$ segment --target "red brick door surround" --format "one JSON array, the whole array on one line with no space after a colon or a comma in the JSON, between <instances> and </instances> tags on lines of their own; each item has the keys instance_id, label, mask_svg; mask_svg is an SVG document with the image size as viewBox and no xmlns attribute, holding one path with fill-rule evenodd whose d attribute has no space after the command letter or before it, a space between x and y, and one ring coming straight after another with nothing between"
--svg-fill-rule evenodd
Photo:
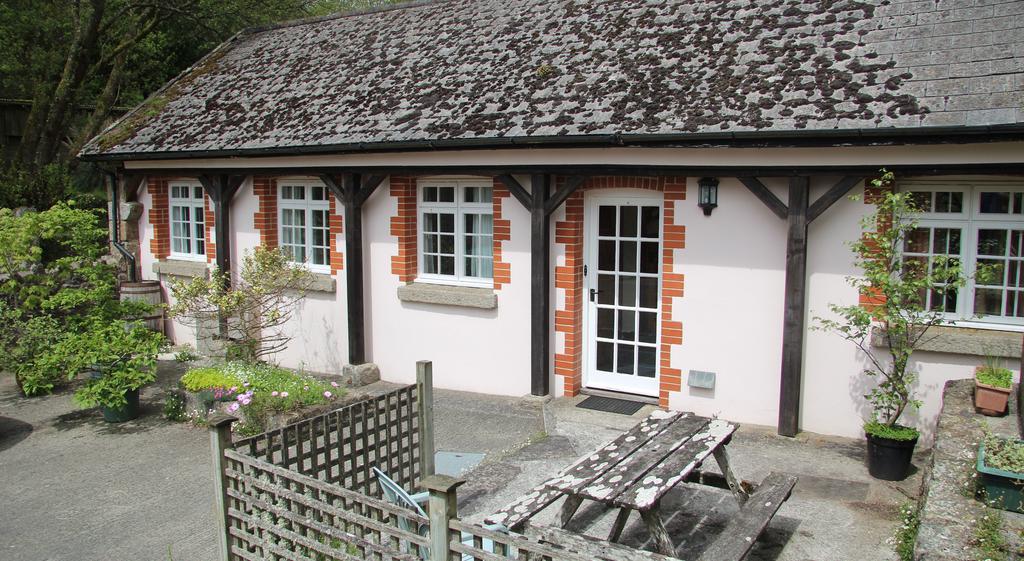
<instances>
[{"instance_id":1,"label":"red brick door surround","mask_svg":"<svg viewBox=\"0 0 1024 561\"><path fill-rule=\"evenodd\" d=\"M681 391L681 369L671 367L672 346L682 344L682 322L673 319L672 306L674 298L683 297L683 275L676 269L674 253L685 246L685 226L678 222L675 203L686 199L686 179L681 177L594 177L588 179L565 203L565 219L555 223L555 243L564 245L564 264L554 267L555 290L561 290L564 296L564 307L555 311L555 331L564 335L563 351L554 354L554 373L563 377L565 396L576 396L582 388L584 359L583 346L586 331L583 322L584 297L583 274L585 234L584 221L584 198L587 191L599 189L639 189L659 191L664 194L661 297L661 316L659 354L659 405L668 407L670 393Z\"/></svg>"}]
</instances>

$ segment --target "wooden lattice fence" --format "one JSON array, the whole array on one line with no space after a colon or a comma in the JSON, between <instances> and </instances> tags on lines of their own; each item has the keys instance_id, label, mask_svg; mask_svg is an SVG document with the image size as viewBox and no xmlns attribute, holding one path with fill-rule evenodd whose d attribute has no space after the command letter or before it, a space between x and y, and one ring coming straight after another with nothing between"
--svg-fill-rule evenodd
<instances>
[{"instance_id":1,"label":"wooden lattice fence","mask_svg":"<svg viewBox=\"0 0 1024 561\"><path fill-rule=\"evenodd\" d=\"M250 456L322 481L336 484L344 488L376 495L376 486L370 468L378 467L405 488L413 488L418 484L421 470L418 385L410 385L342 408L237 442L234 448Z\"/></svg>"},{"instance_id":2,"label":"wooden lattice fence","mask_svg":"<svg viewBox=\"0 0 1024 561\"><path fill-rule=\"evenodd\" d=\"M233 418L225 416L210 419L219 531L219 561L406 561L521 560L526 561L661 560L665 558L601 541L594 545L570 535L527 535L497 532L458 519L456 489L463 481L434 473L434 457L431 364L418 363L417 384L400 388L270 432L232 443L230 428ZM371 467L379 467L406 490L429 490L428 518L383 500Z\"/></svg>"}]
</instances>

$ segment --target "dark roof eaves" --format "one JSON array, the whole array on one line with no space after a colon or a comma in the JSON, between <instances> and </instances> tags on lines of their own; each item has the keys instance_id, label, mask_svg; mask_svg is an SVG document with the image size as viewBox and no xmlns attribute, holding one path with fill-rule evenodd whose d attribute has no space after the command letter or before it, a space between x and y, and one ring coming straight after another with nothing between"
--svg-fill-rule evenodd
<instances>
[{"instance_id":1,"label":"dark roof eaves","mask_svg":"<svg viewBox=\"0 0 1024 561\"><path fill-rule=\"evenodd\" d=\"M1024 140L1024 122L992 125L897 128L794 130L780 131L748 131L668 134L626 134L583 136L503 137L317 145L215 150L152 152L98 153L79 156L82 161L116 161L248 157L414 151L443 151L463 149L535 148L546 147L578 148L587 147L819 147L899 144L949 144L975 141L988 142L1015 140Z\"/></svg>"}]
</instances>

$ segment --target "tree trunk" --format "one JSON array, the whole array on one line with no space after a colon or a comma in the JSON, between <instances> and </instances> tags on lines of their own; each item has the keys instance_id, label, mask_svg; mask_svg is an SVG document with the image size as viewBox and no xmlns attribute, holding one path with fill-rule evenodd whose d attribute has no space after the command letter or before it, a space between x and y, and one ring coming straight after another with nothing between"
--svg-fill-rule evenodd
<instances>
[{"instance_id":1,"label":"tree trunk","mask_svg":"<svg viewBox=\"0 0 1024 561\"><path fill-rule=\"evenodd\" d=\"M121 51L114 59L104 89L96 102L95 107L86 125L77 137L68 154L73 157L79 152L83 145L96 135L100 131L110 114L119 94L127 56L127 51Z\"/></svg>"},{"instance_id":2,"label":"tree trunk","mask_svg":"<svg viewBox=\"0 0 1024 561\"><path fill-rule=\"evenodd\" d=\"M88 23L83 27L80 18L76 23L76 32L67 56L61 77L55 89L50 109L43 124L35 154L33 165L37 168L52 162L57 158L61 137L67 128L79 88L87 73L89 66L89 56L95 48L105 8L105 0L91 0L91 12L88 16Z\"/></svg>"}]
</instances>

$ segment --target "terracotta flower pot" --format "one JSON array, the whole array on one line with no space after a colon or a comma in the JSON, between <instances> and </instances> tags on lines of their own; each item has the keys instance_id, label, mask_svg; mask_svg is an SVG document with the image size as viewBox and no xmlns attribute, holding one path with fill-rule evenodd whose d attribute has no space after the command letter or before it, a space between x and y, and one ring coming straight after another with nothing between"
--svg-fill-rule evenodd
<instances>
[{"instance_id":1,"label":"terracotta flower pot","mask_svg":"<svg viewBox=\"0 0 1024 561\"><path fill-rule=\"evenodd\" d=\"M1006 414L1008 410L1008 401L1012 388L1004 388L980 383L975 377L975 387L974 398L976 410L981 413L990 416L1001 416Z\"/></svg>"}]
</instances>

